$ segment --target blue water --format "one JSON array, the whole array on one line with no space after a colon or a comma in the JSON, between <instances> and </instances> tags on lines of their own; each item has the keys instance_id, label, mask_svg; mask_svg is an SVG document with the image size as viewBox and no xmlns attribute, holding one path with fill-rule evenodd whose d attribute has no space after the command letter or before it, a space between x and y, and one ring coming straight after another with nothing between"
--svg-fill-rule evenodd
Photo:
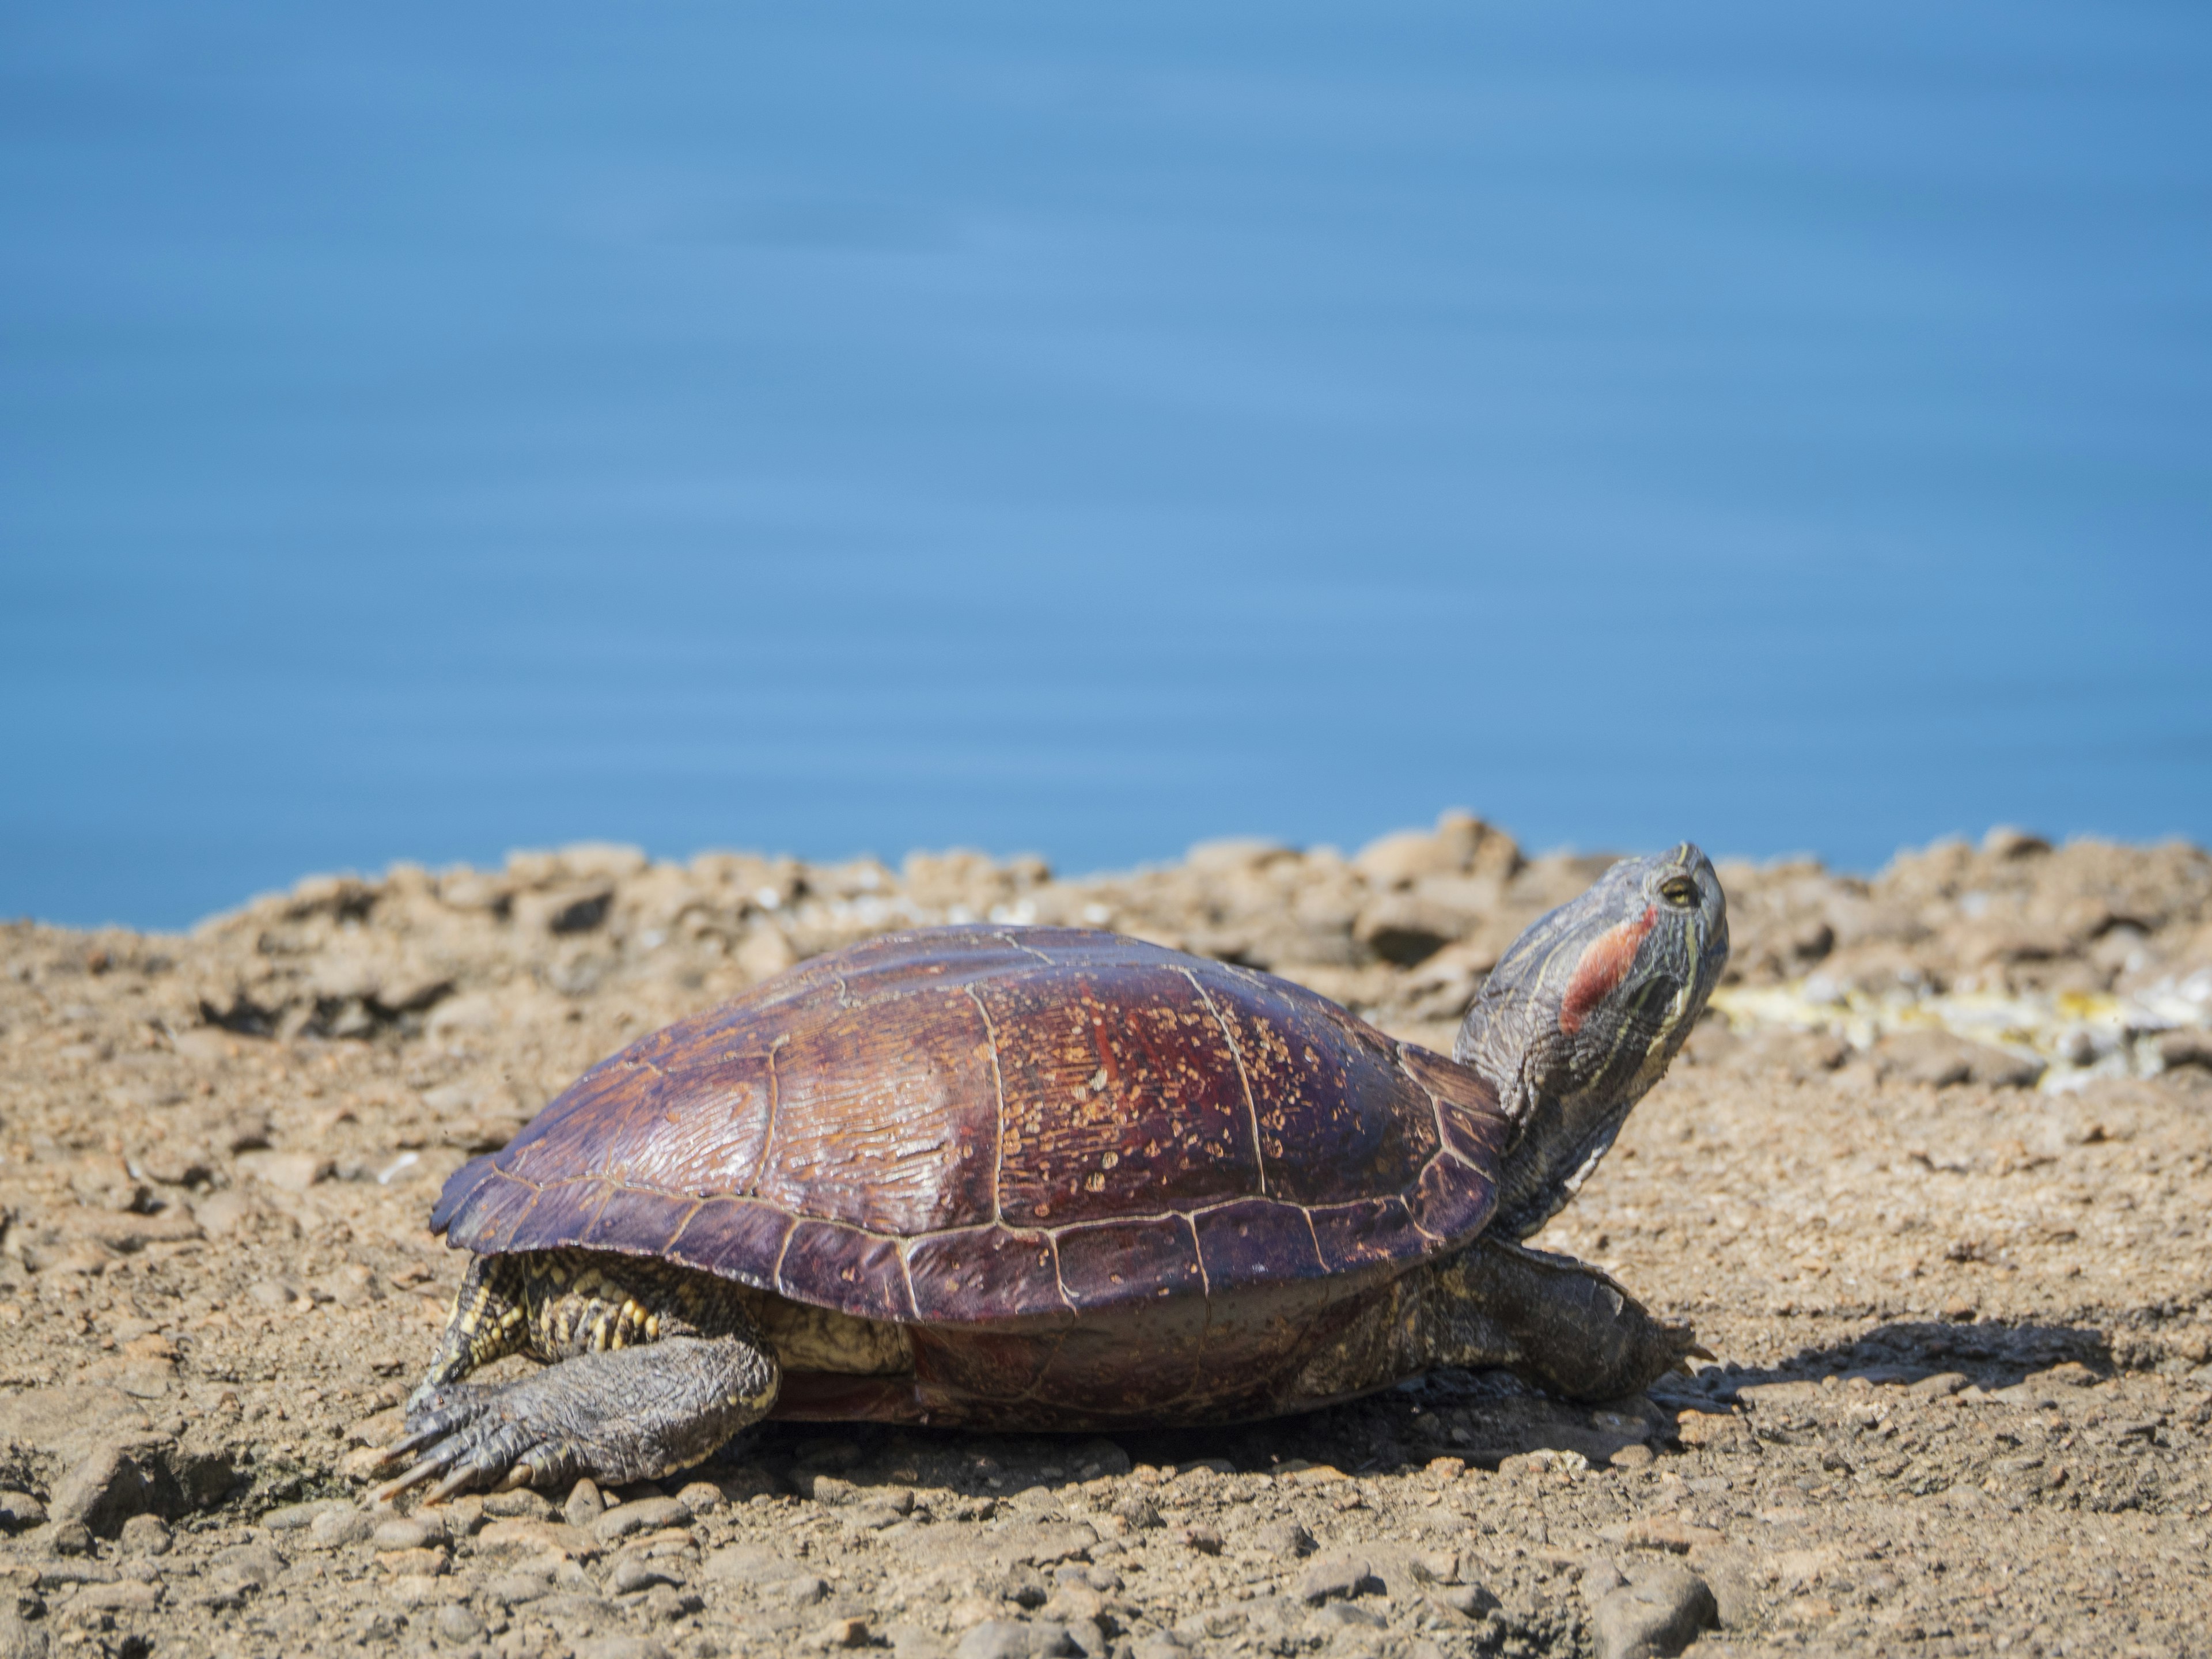
<instances>
[{"instance_id":1,"label":"blue water","mask_svg":"<svg viewBox=\"0 0 2212 1659\"><path fill-rule=\"evenodd\" d=\"M2110 0L1927 5L9 5L0 31L0 914L173 926L312 869L467 859L581 837L841 854L957 843L1042 853L1071 871L1170 856L1194 838L1240 831L1348 844L1464 803L1537 844L1817 852L1846 866L2002 819L2060 833L2212 837L2212 8Z\"/></svg>"}]
</instances>

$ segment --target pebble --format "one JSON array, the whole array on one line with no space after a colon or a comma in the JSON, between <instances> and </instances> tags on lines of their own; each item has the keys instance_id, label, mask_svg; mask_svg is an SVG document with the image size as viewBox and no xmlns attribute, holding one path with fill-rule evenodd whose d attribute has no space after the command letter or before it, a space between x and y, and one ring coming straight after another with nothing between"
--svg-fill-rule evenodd
<instances>
[{"instance_id":1,"label":"pebble","mask_svg":"<svg viewBox=\"0 0 2212 1659\"><path fill-rule=\"evenodd\" d=\"M324 1513L351 1511L355 1506L341 1499L327 1499L280 1506L269 1510L261 1516L260 1524L272 1532L288 1532L308 1528Z\"/></svg>"},{"instance_id":2,"label":"pebble","mask_svg":"<svg viewBox=\"0 0 2212 1659\"><path fill-rule=\"evenodd\" d=\"M170 1528L160 1517L150 1514L142 1514L131 1517L124 1523L118 1540L120 1550L127 1556L153 1557L167 1553L172 1547L173 1539Z\"/></svg>"},{"instance_id":3,"label":"pebble","mask_svg":"<svg viewBox=\"0 0 2212 1659\"><path fill-rule=\"evenodd\" d=\"M573 1644L575 1659L670 1659L668 1650L659 1642L652 1638L625 1635L616 1635L581 1640Z\"/></svg>"},{"instance_id":4,"label":"pebble","mask_svg":"<svg viewBox=\"0 0 2212 1659\"><path fill-rule=\"evenodd\" d=\"M681 1583L681 1578L657 1562L637 1557L629 1557L617 1563L610 1580L611 1589L617 1594L629 1594L646 1589L656 1584L677 1585Z\"/></svg>"},{"instance_id":5,"label":"pebble","mask_svg":"<svg viewBox=\"0 0 2212 1659\"><path fill-rule=\"evenodd\" d=\"M725 1506L727 1501L726 1494L720 1486L710 1481L700 1480L688 1483L676 1493L676 1499L694 1516L704 1516Z\"/></svg>"},{"instance_id":6,"label":"pebble","mask_svg":"<svg viewBox=\"0 0 2212 1659\"><path fill-rule=\"evenodd\" d=\"M831 1620L811 1632L807 1638L807 1645L818 1648L848 1649L869 1644L872 1633L866 1620L856 1616Z\"/></svg>"},{"instance_id":7,"label":"pebble","mask_svg":"<svg viewBox=\"0 0 2212 1659\"><path fill-rule=\"evenodd\" d=\"M337 1549L368 1542L374 1537L377 1525L372 1515L349 1506L329 1508L316 1515L307 1530L307 1540L312 1548Z\"/></svg>"},{"instance_id":8,"label":"pebble","mask_svg":"<svg viewBox=\"0 0 2212 1659\"><path fill-rule=\"evenodd\" d=\"M0 1528L13 1532L44 1523L47 1518L47 1511L45 1505L33 1495L15 1491L0 1491Z\"/></svg>"},{"instance_id":9,"label":"pebble","mask_svg":"<svg viewBox=\"0 0 2212 1659\"><path fill-rule=\"evenodd\" d=\"M514 1572L492 1577L484 1587L484 1593L491 1600L504 1607L523 1605L540 1600L549 1594L551 1587L548 1579L531 1573Z\"/></svg>"},{"instance_id":10,"label":"pebble","mask_svg":"<svg viewBox=\"0 0 2212 1659\"><path fill-rule=\"evenodd\" d=\"M1593 1621L1598 1659L1662 1659L1679 1653L1717 1620L1717 1609L1711 1589L1697 1574L1680 1567L1662 1564L1638 1570L1632 1582L1606 1593L1594 1608Z\"/></svg>"},{"instance_id":11,"label":"pebble","mask_svg":"<svg viewBox=\"0 0 2212 1659\"><path fill-rule=\"evenodd\" d=\"M447 1603L440 1608L433 1622L434 1633L439 1642L455 1646L463 1646L479 1641L484 1634L484 1625L475 1612L464 1602Z\"/></svg>"},{"instance_id":12,"label":"pebble","mask_svg":"<svg viewBox=\"0 0 2212 1659\"><path fill-rule=\"evenodd\" d=\"M510 1490L489 1493L483 1498L483 1513L489 1517L550 1520L561 1513L544 1495L529 1487L519 1487Z\"/></svg>"},{"instance_id":13,"label":"pebble","mask_svg":"<svg viewBox=\"0 0 2212 1659\"><path fill-rule=\"evenodd\" d=\"M690 1524L693 1512L678 1499L657 1496L619 1504L604 1510L591 1524L591 1531L604 1543L611 1543L636 1533Z\"/></svg>"},{"instance_id":14,"label":"pebble","mask_svg":"<svg viewBox=\"0 0 2212 1659\"><path fill-rule=\"evenodd\" d=\"M570 1525L588 1529L606 1508L605 1503L596 1483L587 1477L576 1482L562 1509L562 1516Z\"/></svg>"},{"instance_id":15,"label":"pebble","mask_svg":"<svg viewBox=\"0 0 2212 1659\"><path fill-rule=\"evenodd\" d=\"M1080 1652L1063 1626L1006 1620L988 1620L976 1625L963 1634L955 1650L954 1659L1056 1659Z\"/></svg>"},{"instance_id":16,"label":"pebble","mask_svg":"<svg viewBox=\"0 0 2212 1659\"><path fill-rule=\"evenodd\" d=\"M375 1548L381 1553L419 1550L446 1540L444 1523L421 1516L395 1516L376 1524L372 1535Z\"/></svg>"},{"instance_id":17,"label":"pebble","mask_svg":"<svg viewBox=\"0 0 2212 1659\"><path fill-rule=\"evenodd\" d=\"M1297 1580L1297 1595L1310 1605L1382 1589L1382 1586L1365 1557L1342 1552L1334 1552L1317 1557L1303 1569Z\"/></svg>"}]
</instances>

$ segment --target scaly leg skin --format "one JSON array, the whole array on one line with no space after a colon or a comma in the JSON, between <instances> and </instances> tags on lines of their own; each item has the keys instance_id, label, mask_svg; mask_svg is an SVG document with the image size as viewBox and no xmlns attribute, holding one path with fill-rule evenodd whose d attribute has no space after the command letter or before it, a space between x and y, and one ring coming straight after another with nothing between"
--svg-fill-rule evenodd
<instances>
[{"instance_id":1,"label":"scaly leg skin","mask_svg":"<svg viewBox=\"0 0 2212 1659\"><path fill-rule=\"evenodd\" d=\"M419 1452L419 1461L376 1495L380 1501L435 1479L429 1502L475 1485L553 1485L585 1474L614 1486L659 1477L701 1461L773 1407L781 1380L777 1355L728 1284L649 1259L563 1250L475 1258L424 1382L407 1403L407 1436L384 1453L387 1462ZM477 1367L514 1352L542 1361L545 1369L504 1385L474 1385L460 1381Z\"/></svg>"},{"instance_id":2,"label":"scaly leg skin","mask_svg":"<svg viewBox=\"0 0 2212 1659\"><path fill-rule=\"evenodd\" d=\"M1431 1272L1427 1313L1431 1364L1502 1367L1570 1400L1595 1402L1637 1395L1691 1356L1707 1357L1689 1328L1661 1322L1607 1275L1583 1262L1487 1237Z\"/></svg>"}]
</instances>

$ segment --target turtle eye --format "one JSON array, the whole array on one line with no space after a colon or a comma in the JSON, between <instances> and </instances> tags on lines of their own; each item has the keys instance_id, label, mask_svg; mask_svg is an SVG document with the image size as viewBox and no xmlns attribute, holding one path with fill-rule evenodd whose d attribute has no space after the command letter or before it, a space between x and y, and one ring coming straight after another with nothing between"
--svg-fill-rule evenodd
<instances>
[{"instance_id":1,"label":"turtle eye","mask_svg":"<svg viewBox=\"0 0 2212 1659\"><path fill-rule=\"evenodd\" d=\"M1696 883L1688 876L1674 876L1663 882L1659 888L1660 895L1671 904L1686 908L1692 906L1698 902L1698 891Z\"/></svg>"}]
</instances>

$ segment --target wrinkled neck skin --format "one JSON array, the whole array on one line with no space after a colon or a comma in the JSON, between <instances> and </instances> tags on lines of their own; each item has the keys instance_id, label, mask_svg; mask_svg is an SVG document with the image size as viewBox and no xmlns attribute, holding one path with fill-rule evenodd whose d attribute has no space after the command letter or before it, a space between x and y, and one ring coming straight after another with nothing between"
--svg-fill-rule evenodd
<instances>
[{"instance_id":1,"label":"wrinkled neck skin","mask_svg":"<svg viewBox=\"0 0 2212 1659\"><path fill-rule=\"evenodd\" d=\"M1699 1015L1729 955L1724 898L1711 866L1697 848L1686 843L1665 854L1619 863L1581 897L1540 919L1506 952L1478 996L1455 1043L1455 1056L1488 1079L1519 1130L1505 1157L1494 1228L1518 1239L1534 1234L1574 1195L1615 1140L1631 1110L1663 1073Z\"/></svg>"}]
</instances>

